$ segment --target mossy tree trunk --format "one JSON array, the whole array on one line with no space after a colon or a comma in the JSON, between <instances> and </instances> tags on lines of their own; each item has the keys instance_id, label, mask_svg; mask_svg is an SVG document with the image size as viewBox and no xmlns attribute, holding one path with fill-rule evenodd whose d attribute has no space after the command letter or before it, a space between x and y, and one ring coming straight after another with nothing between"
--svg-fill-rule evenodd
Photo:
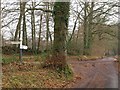
<instances>
[{"instance_id":1,"label":"mossy tree trunk","mask_svg":"<svg viewBox=\"0 0 120 90\"><path fill-rule=\"evenodd\" d=\"M54 21L54 36L53 51L51 61L49 62L50 66L51 64L53 68L54 66L54 69L58 69L58 68L63 70L63 68L64 70L67 64L66 61L66 39L68 27L69 10L69 8L70 2L55 2L53 15Z\"/></svg>"},{"instance_id":2,"label":"mossy tree trunk","mask_svg":"<svg viewBox=\"0 0 120 90\"><path fill-rule=\"evenodd\" d=\"M92 41L92 31L93 27L92 23L93 19L93 12L94 2L91 2L90 4L87 2L85 2L84 9L84 49L83 54L86 55L91 55L91 51Z\"/></svg>"},{"instance_id":3,"label":"mossy tree trunk","mask_svg":"<svg viewBox=\"0 0 120 90\"><path fill-rule=\"evenodd\" d=\"M88 51L87 47L88 41L88 19L87 15L88 17L87 12L88 6L88 2L85 2L84 7L84 48L83 53L84 55L88 55Z\"/></svg>"},{"instance_id":4,"label":"mossy tree trunk","mask_svg":"<svg viewBox=\"0 0 120 90\"><path fill-rule=\"evenodd\" d=\"M93 24L93 12L94 2L91 2L90 6L90 10L88 20L89 23L88 28L88 43L87 47L88 51L88 55L91 55L91 50L92 46L91 48L93 40L92 34Z\"/></svg>"}]
</instances>

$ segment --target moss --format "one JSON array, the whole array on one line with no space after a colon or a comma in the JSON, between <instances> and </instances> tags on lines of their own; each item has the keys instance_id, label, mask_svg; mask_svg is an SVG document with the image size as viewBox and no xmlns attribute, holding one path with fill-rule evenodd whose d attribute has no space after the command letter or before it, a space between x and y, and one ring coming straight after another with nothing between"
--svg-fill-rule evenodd
<instances>
[{"instance_id":1,"label":"moss","mask_svg":"<svg viewBox=\"0 0 120 90\"><path fill-rule=\"evenodd\" d=\"M63 76L67 78L65 79L71 79L73 76L73 72L71 68L67 65L66 64L65 68L60 68L58 67L56 71L57 71L60 76Z\"/></svg>"}]
</instances>

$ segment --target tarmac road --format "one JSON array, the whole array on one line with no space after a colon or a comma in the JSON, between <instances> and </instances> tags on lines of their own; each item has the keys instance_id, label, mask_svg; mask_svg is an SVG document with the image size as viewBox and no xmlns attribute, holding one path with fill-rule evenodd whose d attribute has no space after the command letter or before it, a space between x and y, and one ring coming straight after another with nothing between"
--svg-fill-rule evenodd
<instances>
[{"instance_id":1,"label":"tarmac road","mask_svg":"<svg viewBox=\"0 0 120 90\"><path fill-rule=\"evenodd\" d=\"M81 77L81 79L76 79L74 83L69 86L69 87L74 88L118 88L118 68L116 68L116 66L114 65L116 65L114 61L115 61L115 59L111 57L107 57L109 58L100 59L93 61L72 61L68 63L71 64L72 67L75 74L76 75L78 76L76 77Z\"/></svg>"}]
</instances>

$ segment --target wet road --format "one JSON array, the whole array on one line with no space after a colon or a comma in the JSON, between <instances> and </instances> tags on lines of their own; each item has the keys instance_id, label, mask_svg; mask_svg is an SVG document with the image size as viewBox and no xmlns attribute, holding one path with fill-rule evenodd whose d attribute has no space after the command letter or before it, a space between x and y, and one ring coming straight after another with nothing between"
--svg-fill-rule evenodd
<instances>
[{"instance_id":1,"label":"wet road","mask_svg":"<svg viewBox=\"0 0 120 90\"><path fill-rule=\"evenodd\" d=\"M107 58L106 58L93 61L72 61L68 63L71 64L71 65L76 76L75 75L76 79L74 83L69 86L72 88L118 88L118 68L116 68L116 66L114 65L116 65L114 61L115 61L115 59L111 57ZM78 77L81 77L81 79L78 79Z\"/></svg>"}]
</instances>

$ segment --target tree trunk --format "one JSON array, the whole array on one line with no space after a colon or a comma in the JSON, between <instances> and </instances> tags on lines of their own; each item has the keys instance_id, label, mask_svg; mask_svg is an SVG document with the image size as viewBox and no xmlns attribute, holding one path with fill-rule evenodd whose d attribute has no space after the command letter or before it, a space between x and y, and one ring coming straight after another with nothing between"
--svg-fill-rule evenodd
<instances>
[{"instance_id":1,"label":"tree trunk","mask_svg":"<svg viewBox=\"0 0 120 90\"><path fill-rule=\"evenodd\" d=\"M89 22L88 20L89 23L88 28L88 46L87 47L88 51L88 55L92 54L91 53L92 40L92 30L93 26L92 28L93 24L92 26L93 16L93 12L94 2L91 2L90 13L90 14L88 18Z\"/></svg>"},{"instance_id":2,"label":"tree trunk","mask_svg":"<svg viewBox=\"0 0 120 90\"><path fill-rule=\"evenodd\" d=\"M72 40L73 39L74 41L73 36L74 36L77 23L77 21L79 17L80 13L78 13L78 15L74 23L74 25L71 36L70 37L70 38L67 43L67 46L69 46L69 44Z\"/></svg>"},{"instance_id":3,"label":"tree trunk","mask_svg":"<svg viewBox=\"0 0 120 90\"><path fill-rule=\"evenodd\" d=\"M18 22L15 33L14 41L18 41L20 38L21 29L21 25L23 13L22 14L23 10L23 5L21 1L20 3L20 14ZM20 45L13 45L13 47L18 48L16 47ZM17 49L15 49L15 52L17 52ZM19 36L18 37L18 35L19 35Z\"/></svg>"},{"instance_id":4,"label":"tree trunk","mask_svg":"<svg viewBox=\"0 0 120 90\"><path fill-rule=\"evenodd\" d=\"M17 26L16 28L14 40L17 41L18 39L18 34L20 38L20 35L21 26L22 16L22 3L20 1L20 14Z\"/></svg>"},{"instance_id":5,"label":"tree trunk","mask_svg":"<svg viewBox=\"0 0 120 90\"><path fill-rule=\"evenodd\" d=\"M33 53L36 53L36 40L35 36L36 38L35 31L35 17L34 10L35 9L31 10L31 20L32 32L32 47ZM34 3L36 2L32 2L32 5L34 9Z\"/></svg>"},{"instance_id":6,"label":"tree trunk","mask_svg":"<svg viewBox=\"0 0 120 90\"><path fill-rule=\"evenodd\" d=\"M71 3L67 2L55 2L54 9L54 14L53 12L54 20L54 41L53 50L51 62L48 63L51 64L55 69L60 68L60 69L64 69L67 64L66 63L66 36L67 36L66 34L68 29L68 25L69 11L69 4Z\"/></svg>"},{"instance_id":7,"label":"tree trunk","mask_svg":"<svg viewBox=\"0 0 120 90\"><path fill-rule=\"evenodd\" d=\"M49 13L46 12L46 51L49 51ZM46 10L49 10L49 3L50 2L46 3Z\"/></svg>"},{"instance_id":8,"label":"tree trunk","mask_svg":"<svg viewBox=\"0 0 120 90\"><path fill-rule=\"evenodd\" d=\"M87 17L87 12L88 2L85 2L84 11L84 46L83 55L88 55L87 47L88 39L88 24L87 20L88 22Z\"/></svg>"},{"instance_id":9,"label":"tree trunk","mask_svg":"<svg viewBox=\"0 0 120 90\"><path fill-rule=\"evenodd\" d=\"M87 2L85 2L84 13L84 49L83 54L86 55L90 55L91 53L92 37L92 25L93 27L92 23L93 17L93 12L94 2L91 2L90 4Z\"/></svg>"},{"instance_id":10,"label":"tree trunk","mask_svg":"<svg viewBox=\"0 0 120 90\"><path fill-rule=\"evenodd\" d=\"M50 31L49 32L50 42L51 46L50 50L52 50L52 35Z\"/></svg>"},{"instance_id":11,"label":"tree trunk","mask_svg":"<svg viewBox=\"0 0 120 90\"><path fill-rule=\"evenodd\" d=\"M23 4L23 44L26 45L27 45L27 37L26 24L26 19L25 12L25 8L26 2L21 3Z\"/></svg>"},{"instance_id":12,"label":"tree trunk","mask_svg":"<svg viewBox=\"0 0 120 90\"><path fill-rule=\"evenodd\" d=\"M42 24L42 13L40 16L40 20L39 33L38 43L38 47L37 51L41 50L40 49L41 39L41 30L42 26L41 28Z\"/></svg>"},{"instance_id":13,"label":"tree trunk","mask_svg":"<svg viewBox=\"0 0 120 90\"><path fill-rule=\"evenodd\" d=\"M50 20L49 21L50 15L50 13L46 12L46 51L50 51L51 53L52 47L52 38L51 33L49 28L49 24ZM50 7L52 10L52 6L53 7L51 3L47 2L45 3L46 5L46 10L50 10ZM50 42L49 40L50 38Z\"/></svg>"}]
</instances>

